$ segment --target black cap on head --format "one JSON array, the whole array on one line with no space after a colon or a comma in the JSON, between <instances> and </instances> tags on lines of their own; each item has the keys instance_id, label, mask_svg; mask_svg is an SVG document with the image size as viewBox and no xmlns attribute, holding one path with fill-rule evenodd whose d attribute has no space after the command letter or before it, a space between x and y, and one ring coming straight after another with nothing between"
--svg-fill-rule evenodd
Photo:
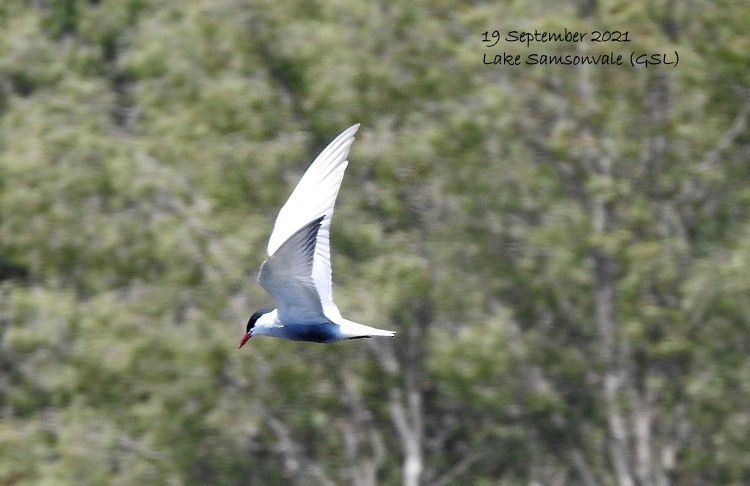
<instances>
[{"instance_id":1,"label":"black cap on head","mask_svg":"<svg viewBox=\"0 0 750 486\"><path fill-rule=\"evenodd\" d=\"M249 333L254 327L256 322L260 317L262 315L272 311L274 309L268 308L264 308L255 312L250 318L247 323L246 332Z\"/></svg>"}]
</instances>

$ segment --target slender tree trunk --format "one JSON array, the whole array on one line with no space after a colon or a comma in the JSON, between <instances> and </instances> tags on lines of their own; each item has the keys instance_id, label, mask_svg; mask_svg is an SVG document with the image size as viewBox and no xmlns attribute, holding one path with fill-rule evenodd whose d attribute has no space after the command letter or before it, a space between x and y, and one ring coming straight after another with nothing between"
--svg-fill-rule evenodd
<instances>
[{"instance_id":1,"label":"slender tree trunk","mask_svg":"<svg viewBox=\"0 0 750 486\"><path fill-rule=\"evenodd\" d=\"M615 266L612 258L599 248L593 251L594 293L595 319L600 339L602 356L605 365L603 388L609 434L609 451L619 486L635 486L630 469L631 460L629 452L627 424L620 403L623 385L627 375L617 338L614 281ZM595 202L595 227L598 234L606 227L607 215L603 204Z\"/></svg>"},{"instance_id":2,"label":"slender tree trunk","mask_svg":"<svg viewBox=\"0 0 750 486\"><path fill-rule=\"evenodd\" d=\"M379 429L373 422L373 416L347 370L343 368L337 368L336 373L342 402L348 410L347 419L342 420L340 426L346 449L349 473L350 483L362 486L374 486L378 484L377 475L386 455L384 441Z\"/></svg>"},{"instance_id":3,"label":"slender tree trunk","mask_svg":"<svg viewBox=\"0 0 750 486\"><path fill-rule=\"evenodd\" d=\"M619 334L616 311L616 293L615 289L617 268L614 258L603 244L614 225L614 196L605 190L598 190L587 196L584 204L589 206L592 217L592 230L599 243L589 252L592 263L594 319L599 338L600 360L604 366L603 383L603 397L606 410L608 433L608 449L617 482L621 486L635 486L630 445L630 429L622 404L629 379L627 344ZM611 154L596 144L597 137L593 126L584 118L580 139L587 147L585 159L587 170L602 180L604 188L615 186L605 181L613 181L614 176L612 168L614 162ZM590 113L595 113L596 99L589 69L585 65L580 71L578 88L583 104L585 117Z\"/></svg>"},{"instance_id":4,"label":"slender tree trunk","mask_svg":"<svg viewBox=\"0 0 750 486\"><path fill-rule=\"evenodd\" d=\"M403 469L403 486L420 486L424 467L423 450L424 428L423 392L424 374L424 339L425 331L432 318L432 305L428 297L424 296L416 305L412 313L413 321L408 331L407 344L403 366L404 383L403 390L399 388L394 388L391 393L390 402L390 412L403 447L404 456Z\"/></svg>"}]
</instances>

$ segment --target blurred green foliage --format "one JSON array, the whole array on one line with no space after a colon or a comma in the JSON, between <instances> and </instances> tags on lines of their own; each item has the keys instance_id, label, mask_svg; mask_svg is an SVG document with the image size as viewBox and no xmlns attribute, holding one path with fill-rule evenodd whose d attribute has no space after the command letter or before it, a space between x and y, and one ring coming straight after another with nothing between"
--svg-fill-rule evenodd
<instances>
[{"instance_id":1,"label":"blurred green foliage","mask_svg":"<svg viewBox=\"0 0 750 486\"><path fill-rule=\"evenodd\" d=\"M107 484L747 484L750 386L749 302L750 220L748 3L744 2L567 2L473 2L274 2L262 0L8 0L0 4L0 366L0 485ZM352 320L399 331L395 339L324 346L259 338L240 352L234 349L252 310L272 303L254 281L276 213L312 158L342 129L361 122L331 231L338 307ZM542 53L627 51L680 52L679 67L486 66L481 54L528 51L502 41L495 50L482 46L484 30L628 30L631 45L550 44L533 47Z\"/></svg>"}]
</instances>

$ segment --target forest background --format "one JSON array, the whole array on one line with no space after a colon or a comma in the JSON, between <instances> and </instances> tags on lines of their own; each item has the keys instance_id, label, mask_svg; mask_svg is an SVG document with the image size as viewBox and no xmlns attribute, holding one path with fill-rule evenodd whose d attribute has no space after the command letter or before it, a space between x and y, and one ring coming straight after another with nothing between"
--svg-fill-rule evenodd
<instances>
[{"instance_id":1,"label":"forest background","mask_svg":"<svg viewBox=\"0 0 750 486\"><path fill-rule=\"evenodd\" d=\"M287 484L312 485L661 485L750 484L750 273L750 2L720 0L631 0L410 2L215 0L3 0L0 4L0 485ZM254 280L277 211L313 157L342 129L361 122L331 228L335 297L344 316L399 333L393 340L361 340L326 346L259 338L236 350L249 314L271 302ZM486 64L501 55L623 55L623 65L520 65ZM509 32L589 32L580 42L511 43ZM593 31L627 33L629 42L593 41ZM632 65L630 59L643 53L677 64Z\"/></svg>"}]
</instances>

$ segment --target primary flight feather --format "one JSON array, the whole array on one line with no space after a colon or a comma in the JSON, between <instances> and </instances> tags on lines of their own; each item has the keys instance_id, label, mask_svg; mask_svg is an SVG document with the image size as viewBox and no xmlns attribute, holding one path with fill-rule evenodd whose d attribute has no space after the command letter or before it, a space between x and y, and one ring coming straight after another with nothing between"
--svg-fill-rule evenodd
<instances>
[{"instance_id":1,"label":"primary flight feather","mask_svg":"<svg viewBox=\"0 0 750 486\"><path fill-rule=\"evenodd\" d=\"M293 340L325 343L376 336L394 336L394 332L375 328L344 319L333 301L330 256L330 226L336 200L348 162L347 157L359 123L345 130L328 145L311 164L278 214L268 245L268 257L261 266L257 280L276 302L276 309L262 309L254 313L248 321L245 333L240 343L240 349L251 337L263 335Z\"/></svg>"}]
</instances>

